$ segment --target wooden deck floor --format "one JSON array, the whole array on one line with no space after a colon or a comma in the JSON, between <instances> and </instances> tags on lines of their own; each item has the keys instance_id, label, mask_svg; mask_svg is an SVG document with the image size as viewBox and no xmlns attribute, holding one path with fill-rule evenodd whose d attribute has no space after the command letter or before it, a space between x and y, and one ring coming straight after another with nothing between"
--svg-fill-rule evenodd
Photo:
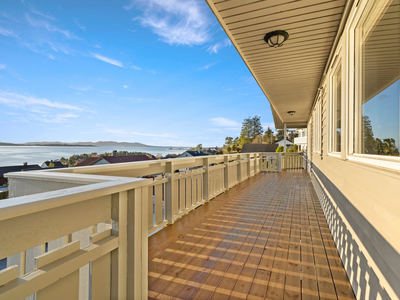
<instances>
[{"instance_id":1,"label":"wooden deck floor","mask_svg":"<svg viewBox=\"0 0 400 300\"><path fill-rule=\"evenodd\" d=\"M354 295L343 267L320 205L308 175L303 169L278 173L262 173L240 184L161 231L149 238L149 299L355 299Z\"/></svg>"}]
</instances>

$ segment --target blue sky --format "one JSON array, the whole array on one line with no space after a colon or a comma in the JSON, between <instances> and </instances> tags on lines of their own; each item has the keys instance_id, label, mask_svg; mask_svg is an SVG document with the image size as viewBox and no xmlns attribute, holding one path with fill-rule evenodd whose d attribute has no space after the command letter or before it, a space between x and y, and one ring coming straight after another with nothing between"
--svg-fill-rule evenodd
<instances>
[{"instance_id":1,"label":"blue sky","mask_svg":"<svg viewBox=\"0 0 400 300\"><path fill-rule=\"evenodd\" d=\"M206 146L222 145L226 136L238 137L243 118L260 114L263 126L274 126L269 103L204 0L179 0L58 1L1 0L0 8L0 142L59 141L67 142L108 140L138 142L154 145L196 145L200 143Z\"/></svg>"}]
</instances>

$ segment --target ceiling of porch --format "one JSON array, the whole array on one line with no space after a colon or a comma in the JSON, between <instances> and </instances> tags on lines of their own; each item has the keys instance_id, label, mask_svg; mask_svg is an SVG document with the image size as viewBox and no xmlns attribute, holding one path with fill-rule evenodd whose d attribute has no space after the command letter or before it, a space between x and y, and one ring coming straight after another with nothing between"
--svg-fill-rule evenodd
<instances>
[{"instance_id":1,"label":"ceiling of porch","mask_svg":"<svg viewBox=\"0 0 400 300\"><path fill-rule=\"evenodd\" d=\"M256 80L270 102L276 127L283 128L283 122L287 122L287 127L305 127L318 89L321 78L337 33L345 6L346 0L331 0L327 1L315 0L250 0L246 1L238 0L206 0L212 10ZM275 30L286 30L289 34L289 38L281 48L270 48L263 39L266 33ZM296 111L295 115L289 115L287 111Z\"/></svg>"}]
</instances>

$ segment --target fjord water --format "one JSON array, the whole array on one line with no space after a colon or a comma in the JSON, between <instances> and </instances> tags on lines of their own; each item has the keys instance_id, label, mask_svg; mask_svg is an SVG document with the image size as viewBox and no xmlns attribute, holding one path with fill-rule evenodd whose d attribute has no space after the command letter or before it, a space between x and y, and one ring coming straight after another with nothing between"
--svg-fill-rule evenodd
<instances>
[{"instance_id":1,"label":"fjord water","mask_svg":"<svg viewBox=\"0 0 400 300\"><path fill-rule=\"evenodd\" d=\"M168 154L180 154L189 148L177 147L129 147L107 146L86 147L62 146L0 146L0 167L5 166L20 165L26 162L29 164L37 164L41 165L44 161L60 159L62 157L67 158L75 154L83 154L85 153L90 154L94 152L99 154L107 152L111 152L114 150L120 151L141 152L145 152L154 155L160 154L164 156Z\"/></svg>"}]
</instances>

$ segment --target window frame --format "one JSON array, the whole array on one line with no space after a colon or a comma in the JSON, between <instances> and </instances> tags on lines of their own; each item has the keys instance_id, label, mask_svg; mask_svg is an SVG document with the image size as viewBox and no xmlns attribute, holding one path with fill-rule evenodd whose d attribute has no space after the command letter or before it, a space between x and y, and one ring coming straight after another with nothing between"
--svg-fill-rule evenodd
<instances>
[{"instance_id":1,"label":"window frame","mask_svg":"<svg viewBox=\"0 0 400 300\"><path fill-rule=\"evenodd\" d=\"M349 45L346 52L349 58L349 62L351 67L351 71L347 80L350 85L349 102L349 124L347 132L349 144L347 154L348 160L365 164L391 169L400 170L400 156L395 157L382 155L355 153L360 145L360 138L356 138L356 133L360 134L360 114L361 106L358 100L362 94L362 67L362 55L360 46L362 41L358 31L366 24L370 27L362 29L369 32L379 20L382 12L385 8L385 5L391 3L393 0L377 0L375 1L362 1L356 11L355 11L348 28L348 39ZM367 19L370 13L375 10L376 17L370 20ZM377 2L382 5L376 5Z\"/></svg>"},{"instance_id":2,"label":"window frame","mask_svg":"<svg viewBox=\"0 0 400 300\"><path fill-rule=\"evenodd\" d=\"M335 57L330 69L329 84L329 90L328 113L328 155L337 158L341 158L341 154L344 150L343 143L343 135L347 135L347 131L343 130L344 115L343 111L345 107L346 103L344 95L345 83L347 81L347 77L344 76L345 72L345 68L342 51L342 42L340 42L338 46ZM334 110L334 105L336 100L335 96L336 96L335 74L338 74L339 67L341 71L341 151L339 152L334 150L335 148L334 141L334 137L336 133L335 117Z\"/></svg>"}]
</instances>

